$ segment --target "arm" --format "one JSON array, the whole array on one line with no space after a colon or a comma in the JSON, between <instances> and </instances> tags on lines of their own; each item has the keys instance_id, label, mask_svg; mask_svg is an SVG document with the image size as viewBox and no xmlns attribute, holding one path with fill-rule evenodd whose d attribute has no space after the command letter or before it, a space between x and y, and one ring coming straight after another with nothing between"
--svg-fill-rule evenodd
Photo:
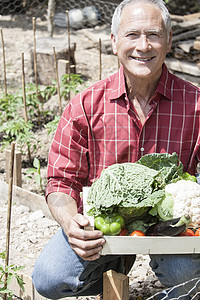
<instances>
[{"instance_id":1,"label":"arm","mask_svg":"<svg viewBox=\"0 0 200 300\"><path fill-rule=\"evenodd\" d=\"M55 192L50 194L47 198L47 203L54 219L56 220L63 229L68 238L68 240L72 248L82 259L87 260L95 260L100 257L99 252L102 248L105 241L102 236L103 236L102 232L97 230L91 231L86 231L82 228L88 225L89 222L87 218L77 212L77 208L76 201L71 197L67 194L60 192Z\"/></svg>"}]
</instances>

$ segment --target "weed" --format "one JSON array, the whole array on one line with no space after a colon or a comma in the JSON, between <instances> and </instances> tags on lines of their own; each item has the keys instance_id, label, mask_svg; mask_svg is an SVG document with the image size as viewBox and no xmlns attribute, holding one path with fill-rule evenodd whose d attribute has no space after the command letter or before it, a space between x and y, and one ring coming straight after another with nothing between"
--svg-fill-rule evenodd
<instances>
[{"instance_id":1,"label":"weed","mask_svg":"<svg viewBox=\"0 0 200 300\"><path fill-rule=\"evenodd\" d=\"M7 266L3 266L1 263L0 265L0 299L3 299L3 295L6 294L7 294L7 299L10 300L12 299L13 293L13 292L9 287L13 279L16 278L18 284L23 291L25 291L23 279L19 276L17 272L25 268L24 266L18 266L12 265L14 264ZM5 251L0 253L0 258L4 263L5 259Z\"/></svg>"},{"instance_id":2,"label":"weed","mask_svg":"<svg viewBox=\"0 0 200 300\"><path fill-rule=\"evenodd\" d=\"M70 91L74 92L74 94L77 94L81 89L81 85L83 82L83 80L79 74L75 74L71 73L70 76L68 74L64 74L61 78L61 86L60 84L61 92L61 97L66 98Z\"/></svg>"},{"instance_id":3,"label":"weed","mask_svg":"<svg viewBox=\"0 0 200 300\"><path fill-rule=\"evenodd\" d=\"M33 163L33 168L30 168L25 171L28 176L26 177L31 178L34 176L35 181L37 185L39 185L41 192L43 192L43 182L41 174L41 168L39 159L35 157Z\"/></svg>"},{"instance_id":4,"label":"weed","mask_svg":"<svg viewBox=\"0 0 200 300\"><path fill-rule=\"evenodd\" d=\"M56 116L55 116L53 120L47 123L45 127L47 130L48 135L52 133L55 133L56 130L59 122L60 121L60 117Z\"/></svg>"},{"instance_id":5,"label":"weed","mask_svg":"<svg viewBox=\"0 0 200 300\"><path fill-rule=\"evenodd\" d=\"M7 146L9 146L11 142L15 141L19 146L22 153L26 154L28 150L29 161L31 158L30 156L31 152L36 150L39 143L35 138L35 137L32 131L33 124L29 121L26 123L24 119L20 117L20 118L17 119L13 119L6 122L0 126L0 132L4 133L3 134L3 137L1 142L2 146L2 150Z\"/></svg>"}]
</instances>

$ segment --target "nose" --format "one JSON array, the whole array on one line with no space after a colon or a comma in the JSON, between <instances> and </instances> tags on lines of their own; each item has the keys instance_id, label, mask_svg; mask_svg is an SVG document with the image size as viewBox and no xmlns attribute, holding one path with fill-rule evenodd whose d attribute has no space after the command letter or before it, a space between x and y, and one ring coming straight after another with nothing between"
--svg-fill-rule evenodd
<instances>
[{"instance_id":1,"label":"nose","mask_svg":"<svg viewBox=\"0 0 200 300\"><path fill-rule=\"evenodd\" d=\"M146 35L141 35L138 39L136 48L137 48L138 51L144 51L142 52L150 51L148 50L152 47L151 46L148 39Z\"/></svg>"}]
</instances>

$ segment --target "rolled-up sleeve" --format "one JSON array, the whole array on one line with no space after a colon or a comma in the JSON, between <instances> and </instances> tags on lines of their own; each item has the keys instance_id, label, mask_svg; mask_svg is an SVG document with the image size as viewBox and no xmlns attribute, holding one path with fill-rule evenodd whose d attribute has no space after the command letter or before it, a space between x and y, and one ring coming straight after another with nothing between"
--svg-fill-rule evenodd
<instances>
[{"instance_id":1,"label":"rolled-up sleeve","mask_svg":"<svg viewBox=\"0 0 200 300\"><path fill-rule=\"evenodd\" d=\"M78 208L80 205L80 192L82 191L82 187L86 184L89 170L87 154L88 153L87 144L88 146L87 137L88 130L86 118L81 105L78 105L79 101L71 101L67 106L62 116L55 134L49 153L47 176L48 180L46 192L46 196L53 192L60 192L67 193L77 201Z\"/></svg>"}]
</instances>

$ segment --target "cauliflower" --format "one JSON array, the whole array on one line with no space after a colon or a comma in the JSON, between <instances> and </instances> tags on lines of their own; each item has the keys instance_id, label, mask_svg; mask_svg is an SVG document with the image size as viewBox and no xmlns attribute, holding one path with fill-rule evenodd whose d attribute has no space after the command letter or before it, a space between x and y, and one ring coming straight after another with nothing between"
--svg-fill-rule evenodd
<instances>
[{"instance_id":1,"label":"cauliflower","mask_svg":"<svg viewBox=\"0 0 200 300\"><path fill-rule=\"evenodd\" d=\"M158 213L161 219L166 220L172 218L178 218L182 216L190 216L191 220L189 227L193 227L195 228L200 226L200 185L195 182L188 180L181 180L174 183L168 184L165 188L165 197L162 202L158 206Z\"/></svg>"}]
</instances>

